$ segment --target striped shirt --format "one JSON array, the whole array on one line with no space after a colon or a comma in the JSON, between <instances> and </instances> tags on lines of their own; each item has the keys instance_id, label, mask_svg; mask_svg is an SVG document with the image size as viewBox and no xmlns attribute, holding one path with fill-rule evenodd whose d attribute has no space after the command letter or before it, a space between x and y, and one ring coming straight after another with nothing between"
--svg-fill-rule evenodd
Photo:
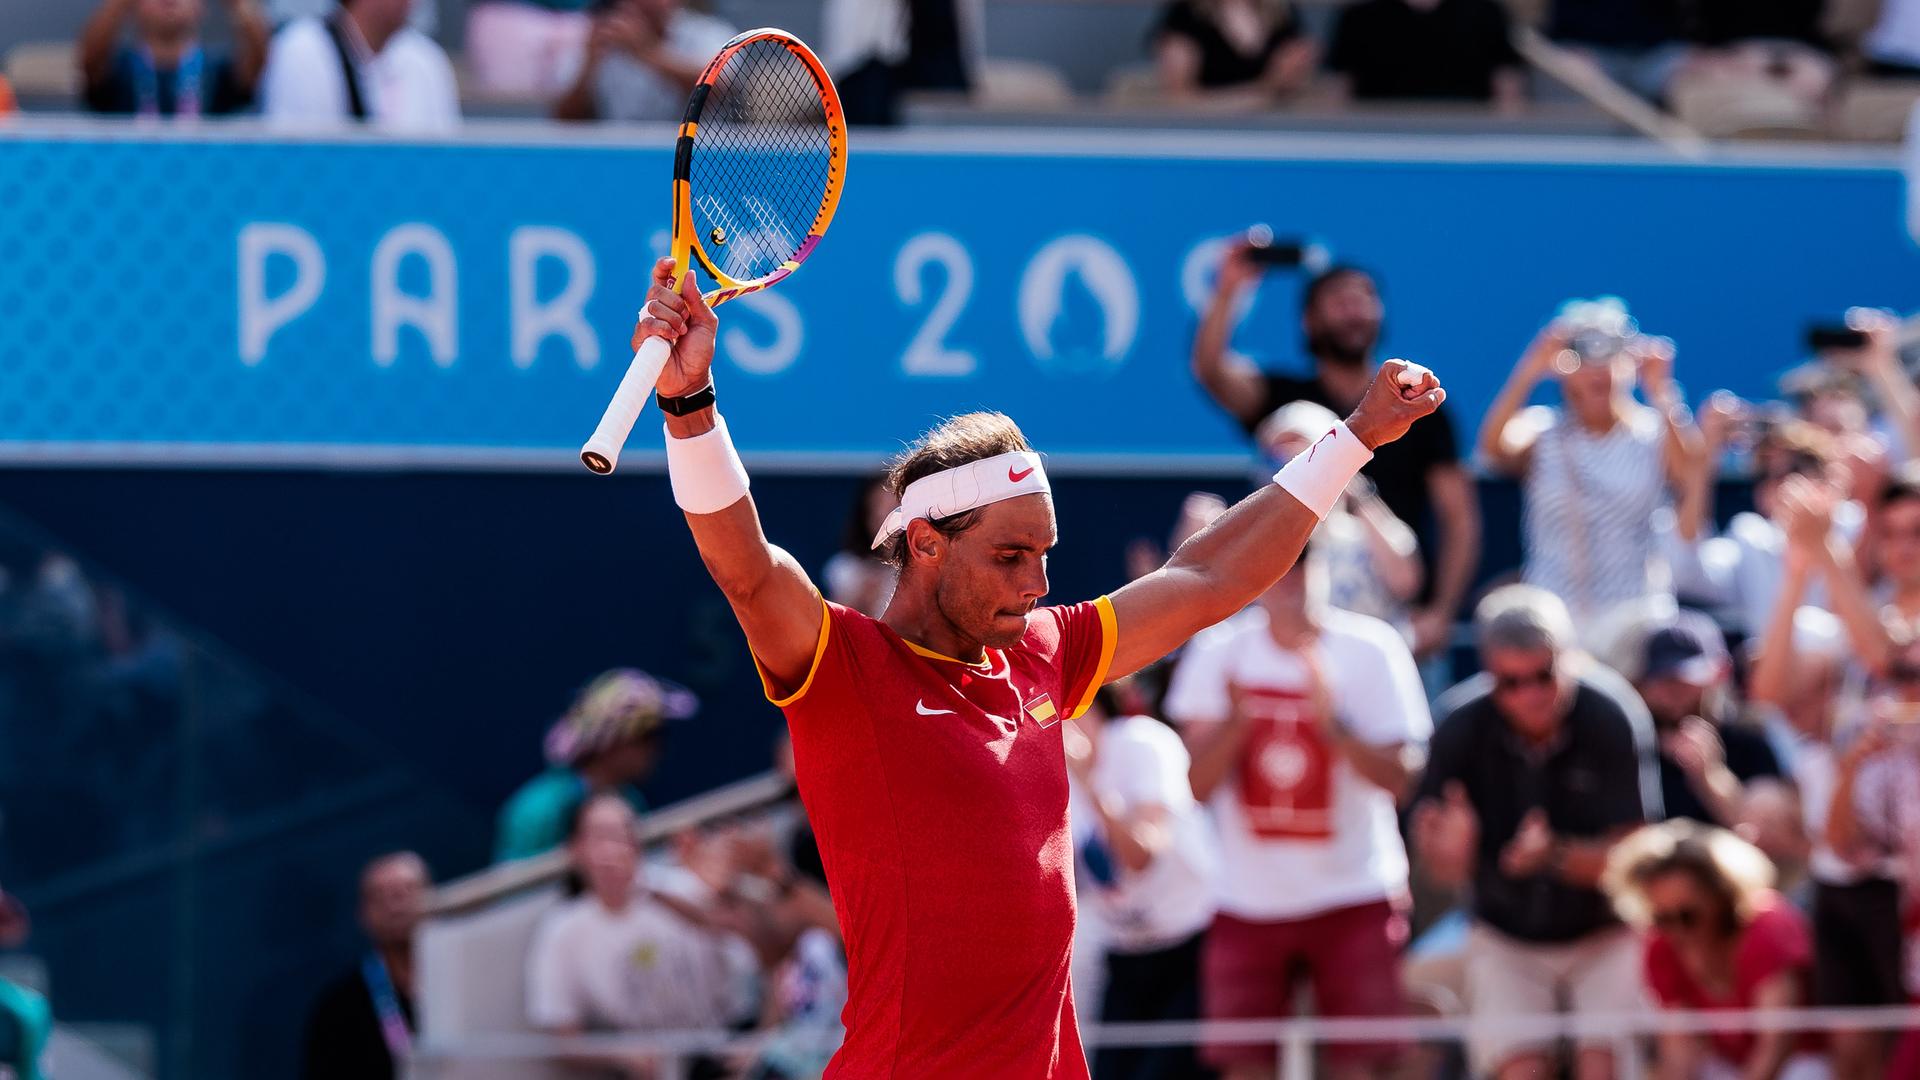
<instances>
[{"instance_id":1,"label":"striped shirt","mask_svg":"<svg viewBox=\"0 0 1920 1080\"><path fill-rule=\"evenodd\" d=\"M1670 590L1664 566L1656 557L1655 513L1667 503L1667 491L1663 465L1664 426L1655 410L1635 403L1615 427L1598 436L1570 422L1560 409L1536 405L1531 419L1541 428L1523 484L1525 561L1523 579L1562 597L1577 621L1599 617L1627 602Z\"/></svg>"}]
</instances>

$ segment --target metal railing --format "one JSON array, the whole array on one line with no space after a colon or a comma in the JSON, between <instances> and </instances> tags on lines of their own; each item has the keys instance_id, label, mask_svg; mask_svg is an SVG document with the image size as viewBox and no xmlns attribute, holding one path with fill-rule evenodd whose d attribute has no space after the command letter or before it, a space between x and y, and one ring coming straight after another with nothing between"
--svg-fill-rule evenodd
<instances>
[{"instance_id":1,"label":"metal railing","mask_svg":"<svg viewBox=\"0 0 1920 1080\"><path fill-rule=\"evenodd\" d=\"M1459 1042L1474 1034L1495 1033L1534 1042L1607 1042L1613 1046L1620 1080L1639 1080L1645 1073L1640 1044L1645 1037L1668 1033L1696 1034L1825 1031L1920 1031L1920 1006L1854 1009L1807 1008L1795 1009L1529 1014L1482 1018L1463 1016L1384 1018L1320 1018L1087 1025L1082 1032L1086 1047L1155 1048L1224 1043L1270 1045L1283 1080L1309 1080L1314 1074L1314 1050L1323 1044ZM454 1080L462 1063L548 1062L563 1057L660 1057L660 1080L677 1080L683 1061L691 1056L750 1057L766 1042L766 1036L737 1036L722 1032L674 1032L639 1035L589 1035L564 1038L530 1034L505 1034L422 1041L407 1071L412 1080Z\"/></svg>"}]
</instances>

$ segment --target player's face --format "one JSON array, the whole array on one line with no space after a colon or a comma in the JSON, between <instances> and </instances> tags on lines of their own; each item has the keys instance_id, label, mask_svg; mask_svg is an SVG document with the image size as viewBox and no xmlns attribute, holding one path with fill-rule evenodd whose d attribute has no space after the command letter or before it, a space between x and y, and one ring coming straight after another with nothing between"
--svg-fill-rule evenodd
<instances>
[{"instance_id":1,"label":"player's face","mask_svg":"<svg viewBox=\"0 0 1920 1080\"><path fill-rule=\"evenodd\" d=\"M977 525L950 538L936 585L935 600L943 617L968 638L990 647L1004 648L1017 644L1025 633L1027 616L1049 589L1046 566L1047 553L1058 540L1051 496L1033 493L984 507Z\"/></svg>"}]
</instances>

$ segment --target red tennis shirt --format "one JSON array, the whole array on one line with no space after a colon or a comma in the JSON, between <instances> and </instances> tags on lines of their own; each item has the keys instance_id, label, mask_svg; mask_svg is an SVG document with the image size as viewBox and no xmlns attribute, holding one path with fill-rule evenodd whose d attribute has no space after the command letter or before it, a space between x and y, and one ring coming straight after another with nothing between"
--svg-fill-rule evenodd
<instances>
[{"instance_id":1,"label":"red tennis shirt","mask_svg":"<svg viewBox=\"0 0 1920 1080\"><path fill-rule=\"evenodd\" d=\"M827 603L813 667L799 691L774 701L788 717L799 790L817 838L848 953L849 981L845 1041L825 1073L832 1080L967 1078L1084 1080L1088 1075L1073 1008L1068 971L1075 916L1061 719L1084 712L1108 672L1116 636L1112 606L1105 600L1035 610L1022 641L973 665L920 648L872 617Z\"/></svg>"}]
</instances>

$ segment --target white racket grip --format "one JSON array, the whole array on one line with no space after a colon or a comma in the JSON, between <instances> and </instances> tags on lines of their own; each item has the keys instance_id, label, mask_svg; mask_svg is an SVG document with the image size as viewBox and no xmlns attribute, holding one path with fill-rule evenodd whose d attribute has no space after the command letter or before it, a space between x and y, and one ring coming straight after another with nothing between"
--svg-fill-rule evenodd
<instances>
[{"instance_id":1,"label":"white racket grip","mask_svg":"<svg viewBox=\"0 0 1920 1080\"><path fill-rule=\"evenodd\" d=\"M649 337L637 351L593 434L581 449L581 459L589 470L601 476L614 472L621 451L648 399L671 353L671 344L666 338Z\"/></svg>"}]
</instances>

